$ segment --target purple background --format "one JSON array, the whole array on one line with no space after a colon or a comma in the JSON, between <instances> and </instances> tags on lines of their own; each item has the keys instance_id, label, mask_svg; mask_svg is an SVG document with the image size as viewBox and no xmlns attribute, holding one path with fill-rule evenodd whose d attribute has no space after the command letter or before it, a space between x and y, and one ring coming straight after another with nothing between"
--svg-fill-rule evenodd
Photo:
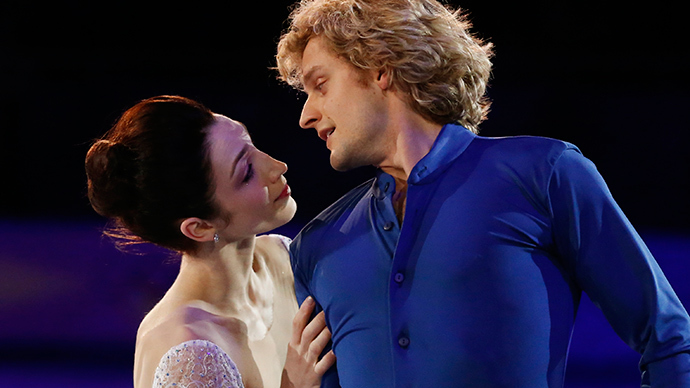
<instances>
[{"instance_id":1,"label":"purple background","mask_svg":"<svg viewBox=\"0 0 690 388\"><path fill-rule=\"evenodd\" d=\"M179 94L202 101L212 109L246 123L258 147L291 166L286 175L299 206L295 220L279 231L289 236L331 202L372 174L370 167L342 174L331 170L325 145L312 132L299 129L297 122L304 97L275 81L273 54L291 1L209 4L198 2L158 7L112 3L36 5L28 2L6 1L0 5L0 350L0 387L131 387L131 368L135 331L141 318L163 294L178 270L169 253L147 246L143 255L122 254L99 234L105 222L93 213L85 196L84 156L92 140L104 133L123 110L140 99L160 94ZM690 97L684 14L660 1L649 5L552 2L500 5L488 1L452 2L468 8L477 33L496 44L495 70L488 96L495 102L481 133L487 136L538 135L572 141L596 164L622 208L644 238L686 307L690 302L690 289L686 282L690 268L690 158L686 149L690 139L686 110ZM585 299L577 319L567 376L567 387L638 387L637 356L615 335L598 310Z\"/></svg>"}]
</instances>

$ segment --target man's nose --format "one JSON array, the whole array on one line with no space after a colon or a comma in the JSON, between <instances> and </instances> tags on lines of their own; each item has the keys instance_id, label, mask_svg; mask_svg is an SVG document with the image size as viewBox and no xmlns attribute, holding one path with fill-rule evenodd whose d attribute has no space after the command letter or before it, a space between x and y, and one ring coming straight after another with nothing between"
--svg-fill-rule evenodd
<instances>
[{"instance_id":1,"label":"man's nose","mask_svg":"<svg viewBox=\"0 0 690 388\"><path fill-rule=\"evenodd\" d=\"M316 124L317 124L321 117L319 110L315 107L315 102L312 97L308 97L303 107L299 123L301 127L306 129L311 128L315 128Z\"/></svg>"}]
</instances>

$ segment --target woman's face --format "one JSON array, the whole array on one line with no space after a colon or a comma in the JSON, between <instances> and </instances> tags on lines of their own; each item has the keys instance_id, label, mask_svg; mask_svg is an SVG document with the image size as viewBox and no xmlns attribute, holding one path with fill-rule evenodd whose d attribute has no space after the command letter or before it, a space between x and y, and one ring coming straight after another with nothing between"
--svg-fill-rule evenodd
<instances>
[{"instance_id":1,"label":"woman's face","mask_svg":"<svg viewBox=\"0 0 690 388\"><path fill-rule=\"evenodd\" d=\"M238 122L221 115L215 115L215 122L209 129L208 138L210 146L210 158L215 186L215 200L223 214L229 214L229 223L217 233L227 240L231 241L269 231L288 222L296 213L296 204L290 193L290 189L283 174L287 171L287 165L274 159L255 148L244 125Z\"/></svg>"}]
</instances>

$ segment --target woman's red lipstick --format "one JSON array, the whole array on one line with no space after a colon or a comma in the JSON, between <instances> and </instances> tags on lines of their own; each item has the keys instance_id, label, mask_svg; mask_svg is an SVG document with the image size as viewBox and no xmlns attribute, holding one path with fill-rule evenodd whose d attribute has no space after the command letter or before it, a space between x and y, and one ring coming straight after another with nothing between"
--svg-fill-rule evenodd
<instances>
[{"instance_id":1,"label":"woman's red lipstick","mask_svg":"<svg viewBox=\"0 0 690 388\"><path fill-rule=\"evenodd\" d=\"M289 186L289 185L286 184L283 190L276 200L277 201L284 198L289 197L291 194L291 190Z\"/></svg>"}]
</instances>

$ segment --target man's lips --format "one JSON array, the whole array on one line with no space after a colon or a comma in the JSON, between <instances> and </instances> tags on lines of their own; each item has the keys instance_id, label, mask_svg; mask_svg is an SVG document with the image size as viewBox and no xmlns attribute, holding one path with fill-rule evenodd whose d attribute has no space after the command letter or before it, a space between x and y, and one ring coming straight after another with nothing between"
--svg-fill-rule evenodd
<instances>
[{"instance_id":1,"label":"man's lips","mask_svg":"<svg viewBox=\"0 0 690 388\"><path fill-rule=\"evenodd\" d=\"M327 129L319 130L318 133L318 135L322 140L327 141L328 137L335 131L335 128L329 128Z\"/></svg>"}]
</instances>

